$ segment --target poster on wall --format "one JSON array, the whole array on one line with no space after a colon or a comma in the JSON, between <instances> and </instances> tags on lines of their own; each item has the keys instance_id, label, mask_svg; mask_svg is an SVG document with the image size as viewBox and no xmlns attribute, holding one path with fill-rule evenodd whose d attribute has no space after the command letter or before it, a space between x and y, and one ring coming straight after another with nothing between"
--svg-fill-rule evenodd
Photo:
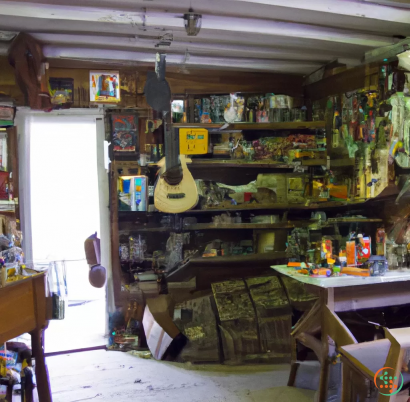
<instances>
[{"instance_id":1,"label":"poster on wall","mask_svg":"<svg viewBox=\"0 0 410 402\"><path fill-rule=\"evenodd\" d=\"M15 109L14 107L10 106L4 106L0 105L0 127L7 127L12 126L14 125Z\"/></svg>"},{"instance_id":2,"label":"poster on wall","mask_svg":"<svg viewBox=\"0 0 410 402\"><path fill-rule=\"evenodd\" d=\"M120 82L119 71L90 71L90 102L105 103L116 103L120 102Z\"/></svg>"},{"instance_id":3,"label":"poster on wall","mask_svg":"<svg viewBox=\"0 0 410 402\"><path fill-rule=\"evenodd\" d=\"M137 138L138 125L137 116L129 114L114 114L111 115L112 131L112 138L113 148L114 152L136 152Z\"/></svg>"},{"instance_id":4,"label":"poster on wall","mask_svg":"<svg viewBox=\"0 0 410 402\"><path fill-rule=\"evenodd\" d=\"M70 103L74 103L74 79L70 78L61 78L49 77L49 88L51 97L51 101L53 104Z\"/></svg>"}]
</instances>

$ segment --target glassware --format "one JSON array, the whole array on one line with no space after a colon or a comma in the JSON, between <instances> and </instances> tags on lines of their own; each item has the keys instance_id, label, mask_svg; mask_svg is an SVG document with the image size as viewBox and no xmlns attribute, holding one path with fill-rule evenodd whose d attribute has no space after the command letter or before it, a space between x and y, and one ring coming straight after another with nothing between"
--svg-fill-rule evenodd
<instances>
[{"instance_id":1,"label":"glassware","mask_svg":"<svg viewBox=\"0 0 410 402\"><path fill-rule=\"evenodd\" d=\"M65 311L68 298L68 293L66 273L66 267L64 262L60 261L54 261L50 262L47 276L50 297L52 298L52 319L61 320L65 318Z\"/></svg>"},{"instance_id":2,"label":"glassware","mask_svg":"<svg viewBox=\"0 0 410 402\"><path fill-rule=\"evenodd\" d=\"M136 238L132 236L129 237L130 249L130 260L134 262L141 262L144 260L145 256L145 252L147 248L144 238L143 240L140 235Z\"/></svg>"}]
</instances>

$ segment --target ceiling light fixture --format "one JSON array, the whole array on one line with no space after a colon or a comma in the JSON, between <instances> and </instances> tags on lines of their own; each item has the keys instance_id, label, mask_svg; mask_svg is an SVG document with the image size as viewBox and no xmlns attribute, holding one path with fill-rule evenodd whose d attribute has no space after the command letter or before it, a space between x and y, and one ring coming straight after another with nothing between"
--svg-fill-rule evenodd
<instances>
[{"instance_id":1,"label":"ceiling light fixture","mask_svg":"<svg viewBox=\"0 0 410 402\"><path fill-rule=\"evenodd\" d=\"M189 37L190 36L197 36L201 28L202 20L202 16L203 15L194 13L194 12L192 8L190 8L188 13L184 14L184 17L185 29Z\"/></svg>"},{"instance_id":2,"label":"ceiling light fixture","mask_svg":"<svg viewBox=\"0 0 410 402\"><path fill-rule=\"evenodd\" d=\"M19 32L2 31L0 31L0 41L10 41L16 37L18 33Z\"/></svg>"}]
</instances>

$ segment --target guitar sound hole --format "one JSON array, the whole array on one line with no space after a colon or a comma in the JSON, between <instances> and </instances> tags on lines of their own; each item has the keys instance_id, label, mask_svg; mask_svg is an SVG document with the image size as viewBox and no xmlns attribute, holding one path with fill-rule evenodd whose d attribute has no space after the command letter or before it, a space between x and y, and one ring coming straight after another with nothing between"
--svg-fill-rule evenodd
<instances>
[{"instance_id":1,"label":"guitar sound hole","mask_svg":"<svg viewBox=\"0 0 410 402\"><path fill-rule=\"evenodd\" d=\"M168 193L167 198L172 199L181 199L185 197L185 194L183 193L175 193L173 194L169 194Z\"/></svg>"}]
</instances>

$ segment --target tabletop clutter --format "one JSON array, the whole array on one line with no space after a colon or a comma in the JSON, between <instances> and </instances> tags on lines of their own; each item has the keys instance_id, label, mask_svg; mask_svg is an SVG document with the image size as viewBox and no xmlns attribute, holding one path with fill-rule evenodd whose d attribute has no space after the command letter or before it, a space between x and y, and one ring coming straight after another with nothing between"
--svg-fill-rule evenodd
<instances>
[{"instance_id":1,"label":"tabletop clutter","mask_svg":"<svg viewBox=\"0 0 410 402\"><path fill-rule=\"evenodd\" d=\"M312 277L336 277L350 275L362 277L383 276L389 269L404 269L410 267L410 243L406 246L401 244L397 245L390 241L386 251L386 232L383 226L376 230L374 253L372 255L372 238L361 233L353 231L349 233L345 243L333 240L325 236L314 242L305 241L306 249L302 257L301 252L301 243L303 243L303 232L298 229L293 230L287 241L287 254L289 258L288 267L293 268L299 275L308 275Z\"/></svg>"},{"instance_id":2,"label":"tabletop clutter","mask_svg":"<svg viewBox=\"0 0 410 402\"><path fill-rule=\"evenodd\" d=\"M21 231L17 230L16 220L4 215L0 215L0 288L29 276L33 274L33 270L29 269L24 263L24 257L22 249L20 248L22 240L22 235Z\"/></svg>"}]
</instances>

